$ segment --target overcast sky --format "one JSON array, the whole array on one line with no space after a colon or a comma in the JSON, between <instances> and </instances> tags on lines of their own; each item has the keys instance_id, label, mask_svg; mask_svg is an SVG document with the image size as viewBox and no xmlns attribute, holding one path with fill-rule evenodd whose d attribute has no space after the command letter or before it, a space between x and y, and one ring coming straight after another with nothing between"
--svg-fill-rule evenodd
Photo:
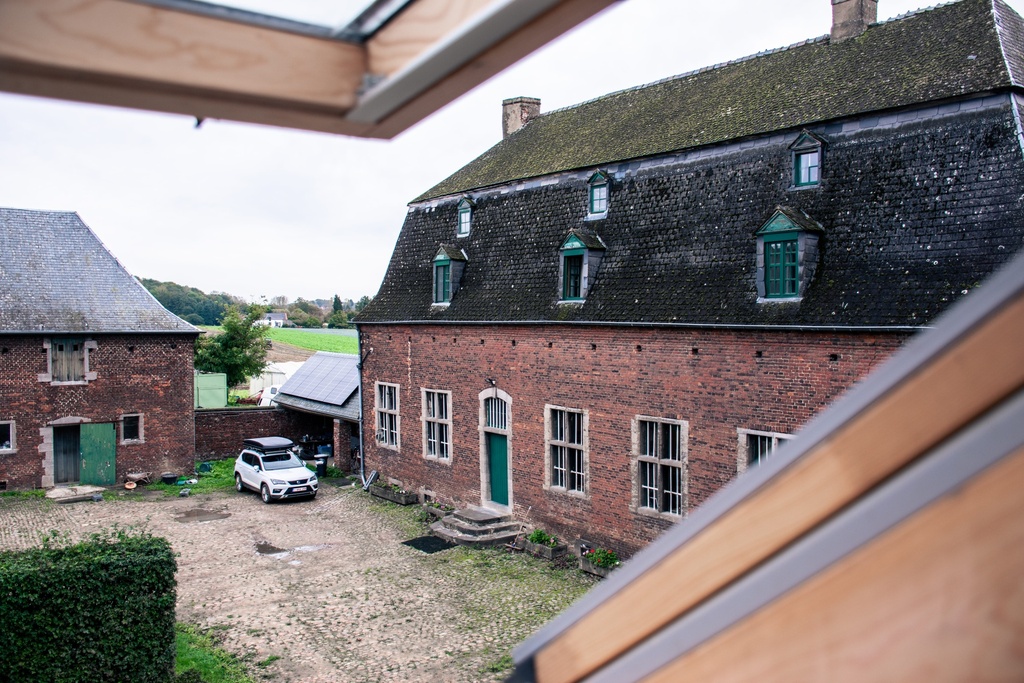
<instances>
[{"instance_id":1,"label":"overcast sky","mask_svg":"<svg viewBox=\"0 0 1024 683\"><path fill-rule=\"evenodd\" d=\"M371 141L208 119L198 130L192 118L0 94L0 207L77 211L132 274L258 300L262 297L351 298L376 294L410 201L500 140L500 100L522 95L542 98L542 112L564 107L614 91L826 34L831 22L831 0L717 0L710 2L667 0L628 0L618 3L391 141ZM880 0L879 20L927 6L915 0ZM1016 11L1024 11L1024 0L1009 0Z\"/></svg>"}]
</instances>

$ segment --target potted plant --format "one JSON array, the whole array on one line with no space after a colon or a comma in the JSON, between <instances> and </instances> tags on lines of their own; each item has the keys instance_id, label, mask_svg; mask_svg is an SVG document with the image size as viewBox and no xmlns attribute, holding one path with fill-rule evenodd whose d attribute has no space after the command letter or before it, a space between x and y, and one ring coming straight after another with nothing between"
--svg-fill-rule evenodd
<instances>
[{"instance_id":1,"label":"potted plant","mask_svg":"<svg viewBox=\"0 0 1024 683\"><path fill-rule=\"evenodd\" d=\"M620 562L616 553L611 550L600 548L584 548L580 556L580 569L586 572L602 577L607 577L610 572L619 566Z\"/></svg>"},{"instance_id":2,"label":"potted plant","mask_svg":"<svg viewBox=\"0 0 1024 683\"><path fill-rule=\"evenodd\" d=\"M567 551L567 546L559 541L557 537L549 534L542 529L536 529L522 540L523 549L532 555L550 560L563 556Z\"/></svg>"},{"instance_id":3,"label":"potted plant","mask_svg":"<svg viewBox=\"0 0 1024 683\"><path fill-rule=\"evenodd\" d=\"M411 505L418 502L418 494L406 490L395 484L388 484L378 479L369 489L371 495L402 505Z\"/></svg>"}]
</instances>

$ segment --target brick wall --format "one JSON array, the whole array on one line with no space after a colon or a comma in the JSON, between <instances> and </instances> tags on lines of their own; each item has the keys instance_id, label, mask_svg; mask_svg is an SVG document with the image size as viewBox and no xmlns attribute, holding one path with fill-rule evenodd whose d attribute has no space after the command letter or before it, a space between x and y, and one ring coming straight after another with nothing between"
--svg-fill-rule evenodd
<instances>
[{"instance_id":1,"label":"brick wall","mask_svg":"<svg viewBox=\"0 0 1024 683\"><path fill-rule=\"evenodd\" d=\"M94 340L97 346L89 351L89 370L97 373L96 379L84 384L57 386L39 380L39 375L47 372L47 357L43 336L0 336L0 421L14 420L17 452L0 455L0 482L6 482L7 489L34 488L50 484L52 477L52 424L58 421L71 422L113 423L117 426L116 475L118 482L130 471L183 471L191 468L194 437L192 414L193 390L193 337L189 335L95 335L82 338ZM126 414L142 414L143 439L139 442L122 443L119 419ZM44 471L48 448L51 471Z\"/></svg>"},{"instance_id":2,"label":"brick wall","mask_svg":"<svg viewBox=\"0 0 1024 683\"><path fill-rule=\"evenodd\" d=\"M326 436L329 441L333 438L334 426L333 419L301 412L272 407L268 408L224 409L195 410L195 453L197 459L217 459L236 456L241 449L243 439L267 436L282 436L297 442L305 435Z\"/></svg>"},{"instance_id":3,"label":"brick wall","mask_svg":"<svg viewBox=\"0 0 1024 683\"><path fill-rule=\"evenodd\" d=\"M496 387L511 396L509 454L511 465L511 501L517 513L565 538L583 537L628 555L646 544L673 522L638 510L632 502L633 488L631 421L639 415L688 421L688 507L691 511L738 473L739 428L791 434L898 348L906 336L889 335L548 326L370 326L363 327L362 348L374 348L363 365L367 465L411 489L429 490L439 499L460 505L481 503L479 396L495 380ZM589 467L585 498L544 488L545 404L589 411ZM423 458L420 387L452 391L452 455L448 464ZM374 381L400 384L400 451L386 449L375 442Z\"/></svg>"}]
</instances>

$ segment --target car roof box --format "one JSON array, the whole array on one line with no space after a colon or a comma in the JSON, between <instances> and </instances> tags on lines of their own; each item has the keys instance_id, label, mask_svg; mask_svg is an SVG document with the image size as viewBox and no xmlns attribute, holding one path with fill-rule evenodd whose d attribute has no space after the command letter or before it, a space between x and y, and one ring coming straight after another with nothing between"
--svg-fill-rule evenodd
<instances>
[{"instance_id":1,"label":"car roof box","mask_svg":"<svg viewBox=\"0 0 1024 683\"><path fill-rule=\"evenodd\" d=\"M270 437L264 437L244 439L243 443L247 447L263 451L271 451L286 450L290 448L295 444L288 438L277 436Z\"/></svg>"}]
</instances>

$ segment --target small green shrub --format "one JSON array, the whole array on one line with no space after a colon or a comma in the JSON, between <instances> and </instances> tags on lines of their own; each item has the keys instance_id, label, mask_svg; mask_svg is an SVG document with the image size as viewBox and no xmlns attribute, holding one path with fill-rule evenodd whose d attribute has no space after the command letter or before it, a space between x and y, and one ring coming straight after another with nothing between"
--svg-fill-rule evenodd
<instances>
[{"instance_id":1,"label":"small green shrub","mask_svg":"<svg viewBox=\"0 0 1024 683\"><path fill-rule=\"evenodd\" d=\"M542 529L536 529L527 536L528 541L537 545L542 545L554 548L559 545L559 539L555 536L550 535Z\"/></svg>"},{"instance_id":2,"label":"small green shrub","mask_svg":"<svg viewBox=\"0 0 1024 683\"><path fill-rule=\"evenodd\" d=\"M609 568L616 567L619 563L619 559L616 553L611 550L600 548L592 549L584 551L584 557L596 567Z\"/></svg>"}]
</instances>

